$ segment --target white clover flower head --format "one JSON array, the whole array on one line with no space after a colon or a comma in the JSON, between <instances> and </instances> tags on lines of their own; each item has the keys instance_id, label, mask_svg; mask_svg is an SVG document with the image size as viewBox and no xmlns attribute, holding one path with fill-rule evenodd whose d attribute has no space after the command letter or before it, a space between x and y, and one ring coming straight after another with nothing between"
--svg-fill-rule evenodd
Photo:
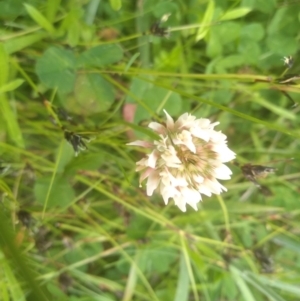
<instances>
[{"instance_id":1,"label":"white clover flower head","mask_svg":"<svg viewBox=\"0 0 300 301\"><path fill-rule=\"evenodd\" d=\"M164 125L156 122L150 122L149 127L159 135L160 139L151 143L144 141L136 141L128 144L152 149L150 153L137 163L136 171L142 171L140 178L140 185L143 180L147 179L147 195L151 196L155 190L161 194L166 205L171 197L174 201L176 206L185 213L187 203L194 209L197 210L197 203L202 200L201 194L209 196L213 194L219 194L227 189L217 181L231 179L231 170L223 163L233 160L236 154L227 147L226 135L213 129L219 122L211 123L209 119L202 118L198 119L193 115L186 113L182 115L174 122L173 118L164 110L166 117L166 121Z\"/></svg>"}]
</instances>

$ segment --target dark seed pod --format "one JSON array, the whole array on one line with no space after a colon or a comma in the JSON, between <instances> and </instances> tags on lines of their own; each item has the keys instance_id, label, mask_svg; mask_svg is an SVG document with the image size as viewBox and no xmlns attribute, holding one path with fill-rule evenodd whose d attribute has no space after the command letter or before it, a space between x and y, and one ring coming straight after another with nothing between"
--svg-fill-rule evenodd
<instances>
[{"instance_id":1,"label":"dark seed pod","mask_svg":"<svg viewBox=\"0 0 300 301\"><path fill-rule=\"evenodd\" d=\"M170 29L161 27L161 24L167 21L170 15L171 14L164 14L161 19L153 24L150 29L150 33L155 36L164 37L169 38L170 34L169 30Z\"/></svg>"},{"instance_id":2,"label":"dark seed pod","mask_svg":"<svg viewBox=\"0 0 300 301\"><path fill-rule=\"evenodd\" d=\"M248 163L243 165L242 164L241 168L243 175L249 180L253 182L256 186L260 187L260 185L257 181L257 179L261 178L265 178L269 173L274 173L276 170L276 168L266 166L258 165L253 165L250 163Z\"/></svg>"},{"instance_id":3,"label":"dark seed pod","mask_svg":"<svg viewBox=\"0 0 300 301\"><path fill-rule=\"evenodd\" d=\"M67 141L71 144L74 150L75 154L76 157L80 151L83 151L87 149L87 147L86 143L89 143L91 139L89 138L74 132L69 131L65 129L64 130L64 136Z\"/></svg>"},{"instance_id":4,"label":"dark seed pod","mask_svg":"<svg viewBox=\"0 0 300 301\"><path fill-rule=\"evenodd\" d=\"M26 211L22 210L19 210L17 214L19 221L21 221L24 226L28 228L30 227L32 221L32 217L30 213Z\"/></svg>"},{"instance_id":5,"label":"dark seed pod","mask_svg":"<svg viewBox=\"0 0 300 301\"><path fill-rule=\"evenodd\" d=\"M155 36L164 37L168 38L170 35L168 28L164 28L160 27L161 22L159 21L157 22L156 22L152 25L150 29L150 33Z\"/></svg>"}]
</instances>

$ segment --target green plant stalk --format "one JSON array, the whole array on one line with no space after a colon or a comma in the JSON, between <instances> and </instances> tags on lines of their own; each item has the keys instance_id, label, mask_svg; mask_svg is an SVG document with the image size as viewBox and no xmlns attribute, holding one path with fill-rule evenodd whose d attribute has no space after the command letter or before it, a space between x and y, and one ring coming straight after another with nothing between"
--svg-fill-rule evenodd
<instances>
[{"instance_id":1,"label":"green plant stalk","mask_svg":"<svg viewBox=\"0 0 300 301\"><path fill-rule=\"evenodd\" d=\"M45 200L42 215L42 219L44 219L44 217L46 209L50 195L54 181L57 171L58 166L61 158L63 146L63 140L60 145L59 150L57 157L56 163L54 168L50 183Z\"/></svg>"},{"instance_id":2,"label":"green plant stalk","mask_svg":"<svg viewBox=\"0 0 300 301\"><path fill-rule=\"evenodd\" d=\"M9 263L15 267L20 274L23 280L27 285L30 290L30 294L26 300L31 301L50 301L48 294L42 289L37 281L36 282L35 276L31 269L28 266L22 254L16 244L16 238L13 232L9 219L7 218L2 210L0 210L0 245L6 258L11 262Z\"/></svg>"}]
</instances>

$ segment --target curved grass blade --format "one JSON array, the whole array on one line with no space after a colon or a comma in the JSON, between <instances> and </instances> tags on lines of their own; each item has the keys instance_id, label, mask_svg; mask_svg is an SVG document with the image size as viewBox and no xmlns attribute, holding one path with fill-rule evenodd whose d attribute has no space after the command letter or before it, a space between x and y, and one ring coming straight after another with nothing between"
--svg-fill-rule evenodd
<instances>
[{"instance_id":1,"label":"curved grass blade","mask_svg":"<svg viewBox=\"0 0 300 301\"><path fill-rule=\"evenodd\" d=\"M30 16L34 21L48 32L51 34L54 34L55 30L53 26L38 10L34 7L28 4L24 4L26 10Z\"/></svg>"},{"instance_id":2,"label":"curved grass blade","mask_svg":"<svg viewBox=\"0 0 300 301\"><path fill-rule=\"evenodd\" d=\"M212 101L204 99L200 97L192 95L183 91L183 90L176 89L171 86L155 82L145 78L139 78L142 80L149 82L157 86L162 87L179 94L190 99L193 99L201 103L204 103L211 106L227 112L246 120L251 121L251 122L263 125L268 128L285 134L299 138L300 138L300 134L295 131L285 129L281 126L276 124L273 124L268 122L251 116L238 111L233 109L226 106L221 105Z\"/></svg>"}]
</instances>

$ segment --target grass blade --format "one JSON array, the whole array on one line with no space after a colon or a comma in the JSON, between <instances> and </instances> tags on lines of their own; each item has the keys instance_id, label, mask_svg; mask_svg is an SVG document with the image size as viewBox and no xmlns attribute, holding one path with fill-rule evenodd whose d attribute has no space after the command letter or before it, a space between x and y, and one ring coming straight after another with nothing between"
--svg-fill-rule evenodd
<instances>
[{"instance_id":1,"label":"grass blade","mask_svg":"<svg viewBox=\"0 0 300 301\"><path fill-rule=\"evenodd\" d=\"M207 7L205 14L202 21L200 22L204 24L204 26L201 26L198 31L196 37L196 42L197 42L205 37L209 30L209 27L205 26L210 23L211 23L213 16L214 12L215 4L213 0L210 0Z\"/></svg>"},{"instance_id":2,"label":"grass blade","mask_svg":"<svg viewBox=\"0 0 300 301\"><path fill-rule=\"evenodd\" d=\"M0 94L3 93L17 89L19 86L23 84L24 80L20 79L17 79L1 86L0 89Z\"/></svg>"},{"instance_id":3,"label":"grass blade","mask_svg":"<svg viewBox=\"0 0 300 301\"><path fill-rule=\"evenodd\" d=\"M24 148L24 143L21 131L18 123L16 113L15 115L13 111L5 94L0 94L0 113L6 125L10 139L15 142L16 145L21 148ZM9 65L8 63L9 57L2 44L0 44L0 71L1 69L0 76L0 89L6 89L7 85Z\"/></svg>"},{"instance_id":4,"label":"grass blade","mask_svg":"<svg viewBox=\"0 0 300 301\"><path fill-rule=\"evenodd\" d=\"M181 254L180 261L180 266L179 275L176 288L176 294L174 300L175 301L186 301L188 300L189 292L189 281L188 268L185 261L184 254Z\"/></svg>"},{"instance_id":5,"label":"grass blade","mask_svg":"<svg viewBox=\"0 0 300 301\"><path fill-rule=\"evenodd\" d=\"M241 8L239 8L228 11L222 16L220 20L224 21L225 20L230 20L240 18L246 15L253 10L251 8L243 7Z\"/></svg>"},{"instance_id":6,"label":"grass blade","mask_svg":"<svg viewBox=\"0 0 300 301\"><path fill-rule=\"evenodd\" d=\"M30 16L34 21L48 32L51 34L55 34L55 30L52 24L34 7L28 4L24 4L25 8Z\"/></svg>"},{"instance_id":7,"label":"grass blade","mask_svg":"<svg viewBox=\"0 0 300 301\"><path fill-rule=\"evenodd\" d=\"M7 53L10 54L17 52L39 41L44 38L47 34L45 33L32 33L34 34L30 34L16 38L9 40L8 40L4 43L4 47Z\"/></svg>"},{"instance_id":8,"label":"grass blade","mask_svg":"<svg viewBox=\"0 0 300 301\"><path fill-rule=\"evenodd\" d=\"M248 286L244 280L241 276L241 272L236 268L232 265L230 267L230 271L237 285L243 296L245 301L257 301L251 292L251 290Z\"/></svg>"}]
</instances>

